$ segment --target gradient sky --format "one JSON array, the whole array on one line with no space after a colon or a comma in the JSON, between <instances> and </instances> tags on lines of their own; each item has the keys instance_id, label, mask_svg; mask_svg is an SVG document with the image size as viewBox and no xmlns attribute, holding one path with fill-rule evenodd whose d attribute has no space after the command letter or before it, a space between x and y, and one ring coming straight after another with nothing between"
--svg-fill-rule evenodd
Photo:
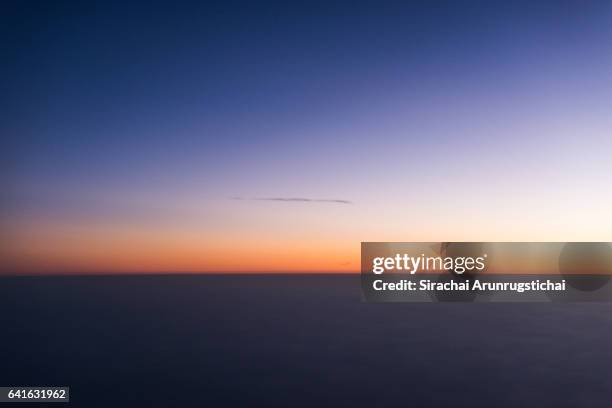
<instances>
[{"instance_id":1,"label":"gradient sky","mask_svg":"<svg viewBox=\"0 0 612 408\"><path fill-rule=\"evenodd\" d=\"M612 241L612 2L555 1L551 2L311 2L301 5L288 2L88 2L23 2L1 5L2 86L0 131L2 135L1 273L284 271L358 271L360 241Z\"/></svg>"}]
</instances>

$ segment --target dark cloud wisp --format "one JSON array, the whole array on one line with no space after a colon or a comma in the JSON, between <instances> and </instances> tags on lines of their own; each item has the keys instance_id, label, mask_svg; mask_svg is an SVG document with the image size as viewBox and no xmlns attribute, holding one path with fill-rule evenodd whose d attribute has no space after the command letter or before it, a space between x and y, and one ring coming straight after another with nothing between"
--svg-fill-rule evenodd
<instances>
[{"instance_id":1,"label":"dark cloud wisp","mask_svg":"<svg viewBox=\"0 0 612 408\"><path fill-rule=\"evenodd\" d=\"M352 202L348 200L338 199L316 199L300 197L271 197L255 198L235 197L231 197L232 200L249 201L265 201L288 202L298 202L321 203L325 203L348 204L352 204Z\"/></svg>"}]
</instances>

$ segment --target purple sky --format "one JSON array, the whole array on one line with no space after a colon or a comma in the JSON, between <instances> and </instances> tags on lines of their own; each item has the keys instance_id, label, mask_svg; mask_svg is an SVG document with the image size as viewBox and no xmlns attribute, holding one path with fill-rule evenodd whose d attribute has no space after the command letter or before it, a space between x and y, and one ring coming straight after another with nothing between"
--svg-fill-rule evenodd
<instances>
[{"instance_id":1,"label":"purple sky","mask_svg":"<svg viewBox=\"0 0 612 408\"><path fill-rule=\"evenodd\" d=\"M2 30L8 65L3 77L6 119L2 121L5 199L2 209L7 262L2 272L82 270L358 270L359 241L546 240L610 240L612 197L609 186L612 169L612 10L610 3L530 2L450 2L446 4L312 3L304 7L279 3L147 3L125 6L122 1L87 5L55 2L44 6L10 6Z\"/></svg>"}]
</instances>

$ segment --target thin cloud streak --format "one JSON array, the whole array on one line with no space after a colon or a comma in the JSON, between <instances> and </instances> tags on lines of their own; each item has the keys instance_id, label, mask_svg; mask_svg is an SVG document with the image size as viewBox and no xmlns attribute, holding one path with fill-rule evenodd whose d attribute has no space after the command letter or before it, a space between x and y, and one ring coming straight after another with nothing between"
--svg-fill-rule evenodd
<instances>
[{"instance_id":1,"label":"thin cloud streak","mask_svg":"<svg viewBox=\"0 0 612 408\"><path fill-rule=\"evenodd\" d=\"M328 203L345 204L349 205L353 204L350 200L336 199L315 199L299 197L275 197L255 198L231 197L232 200L247 201L265 201L288 202L298 202L321 203Z\"/></svg>"}]
</instances>

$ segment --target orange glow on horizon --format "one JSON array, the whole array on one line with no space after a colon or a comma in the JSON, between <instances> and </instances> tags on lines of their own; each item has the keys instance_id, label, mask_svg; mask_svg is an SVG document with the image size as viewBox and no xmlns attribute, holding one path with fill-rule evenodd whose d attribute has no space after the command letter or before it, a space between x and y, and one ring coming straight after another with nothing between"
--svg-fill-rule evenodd
<instances>
[{"instance_id":1,"label":"orange glow on horizon","mask_svg":"<svg viewBox=\"0 0 612 408\"><path fill-rule=\"evenodd\" d=\"M359 241L353 246L324 241L292 242L262 238L258 243L240 242L222 236L217 239L173 231L122 230L98 228L94 231L77 227L58 229L39 228L20 231L3 245L1 274L41 274L156 273L359 273Z\"/></svg>"}]
</instances>

